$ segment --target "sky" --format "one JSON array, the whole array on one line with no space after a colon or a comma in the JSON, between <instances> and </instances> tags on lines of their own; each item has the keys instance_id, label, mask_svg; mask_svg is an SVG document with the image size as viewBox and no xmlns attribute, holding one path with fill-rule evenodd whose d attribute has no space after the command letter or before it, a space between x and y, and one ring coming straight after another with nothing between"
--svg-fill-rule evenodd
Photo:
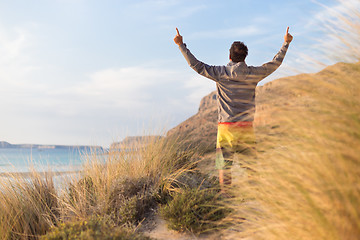
<instances>
[{"instance_id":1,"label":"sky","mask_svg":"<svg viewBox=\"0 0 360 240\"><path fill-rule=\"evenodd\" d=\"M246 63L255 66L271 60L281 47L287 25L294 38L282 65L276 72L264 80L260 84L282 77L304 72L320 71L320 66L309 63L308 58L320 59L322 54L316 51L316 39L325 37L318 27L322 20L328 17L330 10L340 8L338 1L286 0L223 0L116 0L41 0L35 1L13 0L0 2L0 141L7 141L14 144L26 143L76 145L100 145L105 147L129 135L162 134L196 113L202 97L215 90L215 83L198 75L188 66L173 39L178 28L188 47L198 59L212 65L227 65L230 44L236 40L244 41L250 50Z\"/></svg>"}]
</instances>

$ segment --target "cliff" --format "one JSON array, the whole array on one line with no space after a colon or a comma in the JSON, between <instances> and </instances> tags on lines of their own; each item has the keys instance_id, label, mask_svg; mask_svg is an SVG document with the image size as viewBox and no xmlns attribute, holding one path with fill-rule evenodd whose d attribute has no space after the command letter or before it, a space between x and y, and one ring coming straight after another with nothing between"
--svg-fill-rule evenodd
<instances>
[{"instance_id":1,"label":"cliff","mask_svg":"<svg viewBox=\"0 0 360 240\"><path fill-rule=\"evenodd\" d=\"M217 98L215 90L209 94L202 99L197 113L177 126L167 132L167 137L177 137L183 141L185 145L192 145L197 147L206 152L209 151L214 151L216 143L217 125L217 103L216 105Z\"/></svg>"},{"instance_id":2,"label":"cliff","mask_svg":"<svg viewBox=\"0 0 360 240\"><path fill-rule=\"evenodd\" d=\"M118 149L135 149L142 148L149 144L150 143L157 141L163 138L162 136L155 135L153 136L128 136L124 138L121 142L115 142L111 144L110 148L111 150Z\"/></svg>"}]
</instances>

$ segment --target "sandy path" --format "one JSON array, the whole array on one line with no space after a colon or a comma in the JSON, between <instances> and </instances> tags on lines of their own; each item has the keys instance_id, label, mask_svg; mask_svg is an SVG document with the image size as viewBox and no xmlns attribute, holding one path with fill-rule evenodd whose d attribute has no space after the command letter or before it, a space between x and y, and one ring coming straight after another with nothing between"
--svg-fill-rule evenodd
<instances>
[{"instance_id":1,"label":"sandy path","mask_svg":"<svg viewBox=\"0 0 360 240\"><path fill-rule=\"evenodd\" d=\"M144 234L152 238L159 240L212 240L216 240L221 239L221 237L215 234L211 235L203 235L197 236L193 235L190 233L181 233L167 228L166 221L161 218L161 217L157 215L157 216L154 217L152 224L154 224L154 227L150 230L144 232Z\"/></svg>"}]
</instances>

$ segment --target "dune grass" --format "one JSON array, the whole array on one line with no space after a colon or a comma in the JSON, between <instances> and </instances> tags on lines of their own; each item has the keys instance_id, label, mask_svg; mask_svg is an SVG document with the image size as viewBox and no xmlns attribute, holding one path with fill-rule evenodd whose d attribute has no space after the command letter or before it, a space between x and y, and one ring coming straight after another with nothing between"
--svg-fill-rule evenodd
<instances>
[{"instance_id":1,"label":"dune grass","mask_svg":"<svg viewBox=\"0 0 360 240\"><path fill-rule=\"evenodd\" d=\"M179 138L154 138L150 142L127 145L119 149L114 148L105 153L94 152L89 154L81 172L68 180L69 184L59 189L55 189L51 173L45 177L35 172L25 177L21 175L12 175L1 179L0 206L0 239L37 239L43 235L43 239L77 239L83 236L96 239L100 236L105 239L110 239L129 236L128 239L150 239L137 232L143 221L148 217L155 214L159 205L165 205L184 192L184 189L195 189L194 192L209 188L214 188L215 181L196 169L198 159L196 149L184 146ZM197 195L194 195L189 201L194 201ZM200 210L205 207L199 206ZM215 197L214 193L210 198Z\"/></svg>"},{"instance_id":2,"label":"dune grass","mask_svg":"<svg viewBox=\"0 0 360 240\"><path fill-rule=\"evenodd\" d=\"M193 163L189 160L195 153L191 150L183 150L180 141L159 138L150 142L144 147L141 145L124 146L124 149L110 149L105 162L102 156L91 155L81 175L81 179L72 183L64 196L63 202L67 207L63 208L69 212L64 214L67 216L75 216L78 218L83 219L95 214L102 214L113 215L119 223L137 223L141 222L146 214L145 210L154 207L157 201L160 201L162 197L172 190L173 184L180 175L193 167ZM124 213L130 209L136 211L132 213L130 212ZM121 221L118 216L125 217Z\"/></svg>"},{"instance_id":3,"label":"dune grass","mask_svg":"<svg viewBox=\"0 0 360 240\"><path fill-rule=\"evenodd\" d=\"M2 178L0 182L0 239L37 239L37 235L45 234L48 229L56 223L59 216L58 207L58 199L51 176L42 177L38 173L34 172L27 178L21 175L11 174L6 178Z\"/></svg>"},{"instance_id":4,"label":"dune grass","mask_svg":"<svg viewBox=\"0 0 360 240\"><path fill-rule=\"evenodd\" d=\"M356 239L360 233L360 214L358 207L360 203L360 161L359 157L360 135L360 113L358 93L360 89L360 64L338 64L338 72L329 72L325 70L322 74L331 74L331 83L326 80L319 73L303 82L302 89L296 89L302 95L296 100L299 105L291 104L286 107L269 109L271 116L280 115L274 119L281 126L274 129L270 127L259 130L259 147L261 152L258 156L257 163L251 167L257 172L257 185L246 187L247 194L259 203L259 209L248 216L249 222L255 219L252 227L248 226L246 232L255 226L260 239L286 239L291 235L298 239ZM355 69L356 73L351 76L347 75L346 69ZM298 87L289 84L286 87Z\"/></svg>"},{"instance_id":5,"label":"dune grass","mask_svg":"<svg viewBox=\"0 0 360 240\"><path fill-rule=\"evenodd\" d=\"M248 179L238 179L234 187L244 190L237 196L246 203L234 202L236 214L232 220L240 219L237 226L242 231L228 233L229 240L242 238L261 239L357 239L360 235L360 99L360 62L356 63L339 63L316 74L296 76L281 80L283 84L275 94L263 92L259 100L262 105L256 116L266 120L257 126L258 148L259 152L257 162L250 166L257 172L252 180L255 184L248 184ZM360 14L357 8L351 8L347 15L343 13L333 13L337 21L331 20L325 30L330 28L332 36L336 36L343 45L342 55L343 59L360 59L359 47L354 50L353 46L360 46ZM347 1L339 1L345 7L351 7ZM345 35L351 31L351 37ZM342 23L334 27L334 23ZM345 24L347 28L341 28ZM356 33L356 38L352 37Z\"/></svg>"}]
</instances>

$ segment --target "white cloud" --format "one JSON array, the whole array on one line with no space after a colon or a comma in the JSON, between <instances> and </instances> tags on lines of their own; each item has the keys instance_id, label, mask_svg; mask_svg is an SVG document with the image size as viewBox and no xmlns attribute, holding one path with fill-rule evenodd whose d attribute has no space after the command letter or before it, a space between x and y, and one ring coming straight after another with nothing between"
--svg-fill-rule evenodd
<instances>
[{"instance_id":1,"label":"white cloud","mask_svg":"<svg viewBox=\"0 0 360 240\"><path fill-rule=\"evenodd\" d=\"M7 31L4 28L0 27L0 56L1 62L4 62L15 58L20 56L21 51L27 46L29 45L29 37L28 33L25 29L17 28L12 31L13 32Z\"/></svg>"},{"instance_id":2,"label":"white cloud","mask_svg":"<svg viewBox=\"0 0 360 240\"><path fill-rule=\"evenodd\" d=\"M187 18L207 8L206 4L201 4L197 5L191 4L187 4L180 0L149 0L151 1L145 0L147 1L136 2L132 7L136 8L136 12L140 11L144 11L145 14L154 13L158 14L152 14L152 17L161 22L182 19Z\"/></svg>"},{"instance_id":3,"label":"white cloud","mask_svg":"<svg viewBox=\"0 0 360 240\"><path fill-rule=\"evenodd\" d=\"M206 6L204 5L197 5L199 6L184 7L170 14L168 13L157 16L156 18L158 21L163 23L164 22L175 20L178 22L181 19L185 19L190 17L197 13L206 9Z\"/></svg>"},{"instance_id":4,"label":"white cloud","mask_svg":"<svg viewBox=\"0 0 360 240\"><path fill-rule=\"evenodd\" d=\"M291 32L294 36L294 40L291 45L287 54L285 61L288 65L285 64L279 72L284 72L286 77L289 73L294 74L312 72L317 72L324 68L325 66L335 64L336 62L343 61L353 62L359 56L360 42L355 29L359 27L351 27L351 23L360 26L359 18L355 13L360 11L360 1L356 0L340 0L328 2L320 0L314 0L318 10L307 17L301 27L295 28L293 33L290 27ZM272 76L278 76L277 72L268 79L272 79ZM351 20L346 23L345 19Z\"/></svg>"},{"instance_id":5,"label":"white cloud","mask_svg":"<svg viewBox=\"0 0 360 240\"><path fill-rule=\"evenodd\" d=\"M188 80L184 83L185 88L189 89L190 93L185 97L188 102L197 106L199 105L201 99L208 94L213 91L217 89L216 88L215 82L199 75L194 75Z\"/></svg>"},{"instance_id":6,"label":"white cloud","mask_svg":"<svg viewBox=\"0 0 360 240\"><path fill-rule=\"evenodd\" d=\"M348 15L352 13L350 12L356 13L356 11L359 11L360 7L360 2L357 0L338 0L336 5L330 6L320 3L322 2L315 1L313 1L322 7L323 7L323 10L315 14L314 17L309 19L308 25L311 26L317 25L320 23L326 23L340 20L338 18L339 15L345 15L350 16Z\"/></svg>"},{"instance_id":7,"label":"white cloud","mask_svg":"<svg viewBox=\"0 0 360 240\"><path fill-rule=\"evenodd\" d=\"M258 27L254 26L249 26L245 27L237 28L221 29L210 31L204 31L196 32L190 35L189 34L189 38L195 39L199 39L206 38L206 39L211 38L234 38L248 36L256 35L261 33L261 31Z\"/></svg>"},{"instance_id":8,"label":"white cloud","mask_svg":"<svg viewBox=\"0 0 360 240\"><path fill-rule=\"evenodd\" d=\"M78 96L89 99L94 99L95 102L102 102L105 104L114 104L118 107L131 108L146 105L154 96L150 89L161 88L162 84L166 83L173 80L173 76L177 75L174 71L151 68L133 67L128 67L124 68L112 68L98 71L90 74L90 81L74 87L71 91Z\"/></svg>"},{"instance_id":9,"label":"white cloud","mask_svg":"<svg viewBox=\"0 0 360 240\"><path fill-rule=\"evenodd\" d=\"M320 52L320 61L324 61L331 65L335 61L348 61L350 62L358 60L360 45L360 41L356 29L358 29L360 25L359 16L358 14L360 10L360 1L356 0L339 0L336 5L330 6L324 5L316 1L324 9L317 13L308 21L307 28L310 31L319 31L324 35L314 43L314 48Z\"/></svg>"},{"instance_id":10,"label":"white cloud","mask_svg":"<svg viewBox=\"0 0 360 240\"><path fill-rule=\"evenodd\" d=\"M173 6L181 4L181 0L148 0L144 1L137 2L133 5L136 7L141 8L145 7L148 8L152 6L153 7L166 7Z\"/></svg>"},{"instance_id":11,"label":"white cloud","mask_svg":"<svg viewBox=\"0 0 360 240\"><path fill-rule=\"evenodd\" d=\"M14 83L14 80L19 79L29 73L34 67L30 62L29 56L25 53L31 45L33 40L31 35L27 29L19 27L11 30L5 28L0 25L0 84L6 82L10 82Z\"/></svg>"},{"instance_id":12,"label":"white cloud","mask_svg":"<svg viewBox=\"0 0 360 240\"><path fill-rule=\"evenodd\" d=\"M44 143L48 142L57 143L66 141L70 144L80 139L85 143L95 136L104 138L112 131L121 128L127 129L133 134L138 130L134 124L145 124L152 119L155 123L161 119L168 120L164 116L171 117L172 113L183 116L183 112L179 113L176 103L183 102L185 98L180 92L184 90L174 87L174 81L181 83L182 74L174 70L166 70L154 68L129 67L125 68L111 68L98 71L88 75L88 81L84 81L72 86L67 85L56 89L50 81L48 85L43 85L41 90L28 85L13 87L14 92L10 91L8 86L0 97L0 107L4 116L1 121L1 126L0 130L3 140L20 139L34 139L30 142ZM27 93L25 86L29 87ZM189 110L184 107L182 111ZM18 126L24 126L21 130ZM16 140L20 141L30 141L28 140Z\"/></svg>"}]
</instances>

